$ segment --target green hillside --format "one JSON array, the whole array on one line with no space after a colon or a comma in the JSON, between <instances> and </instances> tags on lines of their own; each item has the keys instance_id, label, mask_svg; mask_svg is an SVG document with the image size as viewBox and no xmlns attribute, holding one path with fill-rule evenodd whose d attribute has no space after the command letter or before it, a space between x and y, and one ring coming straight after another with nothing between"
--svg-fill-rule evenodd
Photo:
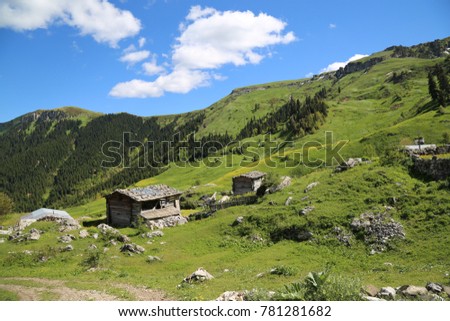
<instances>
[{"instance_id":1,"label":"green hillside","mask_svg":"<svg viewBox=\"0 0 450 321\"><path fill-rule=\"evenodd\" d=\"M232 207L215 212L211 217L164 230L164 236L151 242L141 237L145 229L124 228L119 231L146 249L146 254L127 256L103 237L73 240L73 252L60 252L57 237L62 235L53 223L39 223L33 226L46 232L38 242L0 243L0 285L21 283L20 276L63 280L71 288L102 290L123 299L135 299L132 292L124 291L121 285L128 284L162 290L172 298L191 300L211 300L225 291L260 289L261 299L267 299L266 291L284 292L286 285L303 279L311 271L322 271L327 266L333 266L331 273L357 285L396 286L411 284L424 286L428 281L450 286L450 238L450 184L448 180L436 181L418 176L411 171L411 159L397 151L401 145L410 144L418 137L425 137L426 143L442 145L450 141L450 92L445 91L445 79L449 79L450 59L444 51L450 46L450 37L442 40L410 47L395 46L350 64L340 70L308 78L239 88L206 109L184 114L153 117L139 117L123 113L102 115L71 107L33 113L0 125L0 162L0 190L10 195L16 204L16 214L0 215L0 225L12 226L23 213L43 206L65 209L82 223L90 234L98 233L96 226L105 220L105 201L101 196L117 188L158 184L166 184L184 191L182 203L184 215L202 211L200 196L231 193L231 177L253 170L265 171L274 182L286 175L292 177L292 184L281 191L261 197L256 204ZM390 218L403 227L405 238L397 238L381 245L375 239L368 239L351 224L363 214ZM101 148L106 141L123 141L124 132L130 132L130 142L156 142L148 151L156 156L142 168L138 167L145 158L144 150L128 144L122 161L131 166L100 166L105 157ZM337 147L342 158L364 158L364 163L342 172L335 172L336 161L308 166L308 160L326 160L327 152ZM216 278L203 284L178 286L184 278L199 267L203 267ZM174 146L187 148L183 157L161 152L162 142L171 139L178 131L181 137ZM214 139L214 147L227 146L221 150L200 153L194 149L193 132L202 144ZM437 83L439 98L430 97L429 78ZM161 262L146 262L147 255L160 256ZM233 223L238 216L243 216L243 223L233 227ZM306 193L305 188L314 181L319 184ZM98 250L88 250L93 243ZM301 212L310 207L310 213ZM69 233L78 236L78 230Z\"/></svg>"}]
</instances>

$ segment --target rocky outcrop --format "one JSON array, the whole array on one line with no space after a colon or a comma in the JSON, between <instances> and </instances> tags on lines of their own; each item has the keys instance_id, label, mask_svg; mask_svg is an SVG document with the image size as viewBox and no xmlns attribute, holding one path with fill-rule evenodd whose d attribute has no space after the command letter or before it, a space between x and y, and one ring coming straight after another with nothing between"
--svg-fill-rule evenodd
<instances>
[{"instance_id":1,"label":"rocky outcrop","mask_svg":"<svg viewBox=\"0 0 450 321\"><path fill-rule=\"evenodd\" d=\"M291 181L292 181L291 177L287 176L282 176L281 178L281 182L277 185L273 186L269 188L269 193L274 193L282 190L287 187L291 185Z\"/></svg>"},{"instance_id":2,"label":"rocky outcrop","mask_svg":"<svg viewBox=\"0 0 450 321\"><path fill-rule=\"evenodd\" d=\"M158 230L155 231L151 232L148 232L141 235L143 238L147 238L152 239L150 238L160 237L164 236L164 233L162 231Z\"/></svg>"},{"instance_id":3,"label":"rocky outcrop","mask_svg":"<svg viewBox=\"0 0 450 321\"><path fill-rule=\"evenodd\" d=\"M382 57L374 57L363 62L357 61L348 63L345 67L341 68L335 72L335 75L337 79L339 79L351 73L370 69L370 68L379 63L383 61L385 59Z\"/></svg>"},{"instance_id":4,"label":"rocky outcrop","mask_svg":"<svg viewBox=\"0 0 450 321\"><path fill-rule=\"evenodd\" d=\"M366 244L370 246L372 250L380 252L386 250L389 243L392 239L397 238L404 239L405 237L403 226L399 223L393 220L387 212L383 213L377 213L367 212L360 215L360 217L352 220L351 228L354 233L362 233Z\"/></svg>"}]
</instances>

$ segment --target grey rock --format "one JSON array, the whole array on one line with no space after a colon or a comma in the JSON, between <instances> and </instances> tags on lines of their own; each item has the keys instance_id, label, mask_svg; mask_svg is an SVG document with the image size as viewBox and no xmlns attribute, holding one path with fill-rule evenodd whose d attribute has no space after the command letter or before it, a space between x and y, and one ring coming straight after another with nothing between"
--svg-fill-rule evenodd
<instances>
[{"instance_id":1,"label":"grey rock","mask_svg":"<svg viewBox=\"0 0 450 321\"><path fill-rule=\"evenodd\" d=\"M88 249L91 250L96 250L98 247L94 244L90 244L92 245L89 245Z\"/></svg>"},{"instance_id":2,"label":"grey rock","mask_svg":"<svg viewBox=\"0 0 450 321\"><path fill-rule=\"evenodd\" d=\"M99 237L98 233L95 233L92 235L93 239L96 239L94 240L98 239L98 235Z\"/></svg>"},{"instance_id":3,"label":"grey rock","mask_svg":"<svg viewBox=\"0 0 450 321\"><path fill-rule=\"evenodd\" d=\"M182 225L187 223L188 222L187 218L184 217L180 215L174 215L176 216L172 216L156 220L151 220L146 222L146 225L151 229L160 229L177 226L178 225Z\"/></svg>"},{"instance_id":4,"label":"grey rock","mask_svg":"<svg viewBox=\"0 0 450 321\"><path fill-rule=\"evenodd\" d=\"M73 246L69 244L69 245L66 246L61 249L62 252L67 252L72 251L74 250Z\"/></svg>"},{"instance_id":5,"label":"grey rock","mask_svg":"<svg viewBox=\"0 0 450 321\"><path fill-rule=\"evenodd\" d=\"M397 292L402 294L406 296L413 297L417 297L421 296L426 295L428 294L428 290L424 287L415 286L411 285L407 285L400 287Z\"/></svg>"},{"instance_id":6,"label":"grey rock","mask_svg":"<svg viewBox=\"0 0 450 321\"><path fill-rule=\"evenodd\" d=\"M157 256L148 256L147 258L147 262L156 262L161 261L161 258Z\"/></svg>"},{"instance_id":7,"label":"grey rock","mask_svg":"<svg viewBox=\"0 0 450 321\"><path fill-rule=\"evenodd\" d=\"M120 242L124 243L128 243L132 241L131 240L128 236L121 234L117 236L117 240Z\"/></svg>"},{"instance_id":8,"label":"grey rock","mask_svg":"<svg viewBox=\"0 0 450 321\"><path fill-rule=\"evenodd\" d=\"M380 290L379 288L373 285L370 284L363 287L362 290L365 294L371 297L376 297Z\"/></svg>"},{"instance_id":9,"label":"grey rock","mask_svg":"<svg viewBox=\"0 0 450 321\"><path fill-rule=\"evenodd\" d=\"M79 233L79 237L82 239L86 238L90 236L88 231L86 230L81 230Z\"/></svg>"},{"instance_id":10,"label":"grey rock","mask_svg":"<svg viewBox=\"0 0 450 321\"><path fill-rule=\"evenodd\" d=\"M269 188L269 193L274 193L282 190L287 187L291 185L291 181L292 181L291 177L287 176L283 176L282 175L280 184L273 186Z\"/></svg>"},{"instance_id":11,"label":"grey rock","mask_svg":"<svg viewBox=\"0 0 450 321\"><path fill-rule=\"evenodd\" d=\"M290 205L292 201L292 197L290 196L286 199L285 204L285 206L289 206Z\"/></svg>"},{"instance_id":12,"label":"grey rock","mask_svg":"<svg viewBox=\"0 0 450 321\"><path fill-rule=\"evenodd\" d=\"M308 184L304 191L306 193L313 189L315 187L320 183L318 182L312 182L314 183L310 183L309 186Z\"/></svg>"},{"instance_id":13,"label":"grey rock","mask_svg":"<svg viewBox=\"0 0 450 321\"><path fill-rule=\"evenodd\" d=\"M127 243L129 244L124 244L120 249L121 252L125 252L132 253L140 254L146 251L145 250L142 246L141 246L134 243Z\"/></svg>"},{"instance_id":14,"label":"grey rock","mask_svg":"<svg viewBox=\"0 0 450 321\"><path fill-rule=\"evenodd\" d=\"M59 242L64 243L69 243L76 238L72 235L68 234L66 235L60 236L58 239Z\"/></svg>"},{"instance_id":15,"label":"grey rock","mask_svg":"<svg viewBox=\"0 0 450 321\"><path fill-rule=\"evenodd\" d=\"M142 237L147 238L151 238L149 239L156 237L160 237L164 236L163 230L162 232L161 230L156 230L158 231L149 232L142 234Z\"/></svg>"},{"instance_id":16,"label":"grey rock","mask_svg":"<svg viewBox=\"0 0 450 321\"><path fill-rule=\"evenodd\" d=\"M396 295L396 291L394 288L390 287L383 287L377 295L377 297L385 299L395 299Z\"/></svg>"},{"instance_id":17,"label":"grey rock","mask_svg":"<svg viewBox=\"0 0 450 321\"><path fill-rule=\"evenodd\" d=\"M443 291L443 287L441 285L434 283L431 282L427 284L426 287L427 290L432 292L435 293L441 293Z\"/></svg>"},{"instance_id":18,"label":"grey rock","mask_svg":"<svg viewBox=\"0 0 450 321\"><path fill-rule=\"evenodd\" d=\"M233 291L227 291L223 293L214 301L244 301L245 294L243 292Z\"/></svg>"},{"instance_id":19,"label":"grey rock","mask_svg":"<svg viewBox=\"0 0 450 321\"><path fill-rule=\"evenodd\" d=\"M306 215L313 211L316 208L313 206L308 206L306 207L301 210L300 210L299 214L302 215Z\"/></svg>"},{"instance_id":20,"label":"grey rock","mask_svg":"<svg viewBox=\"0 0 450 321\"><path fill-rule=\"evenodd\" d=\"M31 229L29 234L26 239L29 240L31 240L36 241L40 239L41 234L39 230L32 228L34 229Z\"/></svg>"},{"instance_id":21,"label":"grey rock","mask_svg":"<svg viewBox=\"0 0 450 321\"><path fill-rule=\"evenodd\" d=\"M370 296L367 295L363 295L361 296L363 300L368 301L386 301L386 299Z\"/></svg>"},{"instance_id":22,"label":"grey rock","mask_svg":"<svg viewBox=\"0 0 450 321\"><path fill-rule=\"evenodd\" d=\"M213 279L214 277L204 269L202 268L198 268L197 270L187 277L182 281L186 283L200 282L204 282L204 281Z\"/></svg>"}]
</instances>

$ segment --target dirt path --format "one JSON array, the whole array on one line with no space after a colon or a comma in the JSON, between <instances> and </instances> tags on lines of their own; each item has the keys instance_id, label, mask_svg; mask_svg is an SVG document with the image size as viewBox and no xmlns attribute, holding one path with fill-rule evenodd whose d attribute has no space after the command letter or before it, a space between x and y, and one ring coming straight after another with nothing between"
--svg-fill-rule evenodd
<instances>
[{"instance_id":1,"label":"dirt path","mask_svg":"<svg viewBox=\"0 0 450 321\"><path fill-rule=\"evenodd\" d=\"M122 299L114 295L107 293L106 289L115 289L124 290L133 300L142 301L156 301L171 300L161 291L156 291L142 287L138 287L126 284L113 283L109 284L105 284L106 288L102 291L94 290L79 290L66 286L64 281L58 280L53 280L41 278L0 278L0 288L12 292L16 293L21 301L37 301L41 300L62 301L117 301ZM26 284L27 280L31 283Z\"/></svg>"}]
</instances>

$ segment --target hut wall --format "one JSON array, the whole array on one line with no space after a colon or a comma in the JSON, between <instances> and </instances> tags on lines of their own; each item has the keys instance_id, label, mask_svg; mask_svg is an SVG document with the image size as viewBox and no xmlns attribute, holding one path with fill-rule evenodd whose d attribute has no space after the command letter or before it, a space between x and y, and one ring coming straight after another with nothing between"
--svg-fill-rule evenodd
<instances>
[{"instance_id":1,"label":"hut wall","mask_svg":"<svg viewBox=\"0 0 450 321\"><path fill-rule=\"evenodd\" d=\"M245 177L235 177L233 180L233 193L236 195L242 194L253 191L253 188L252 179Z\"/></svg>"},{"instance_id":2,"label":"hut wall","mask_svg":"<svg viewBox=\"0 0 450 321\"><path fill-rule=\"evenodd\" d=\"M113 226L120 227L126 227L131 225L132 219L132 212L133 204L132 200L128 197L118 194L113 194L107 199L108 219L109 224Z\"/></svg>"}]
</instances>

